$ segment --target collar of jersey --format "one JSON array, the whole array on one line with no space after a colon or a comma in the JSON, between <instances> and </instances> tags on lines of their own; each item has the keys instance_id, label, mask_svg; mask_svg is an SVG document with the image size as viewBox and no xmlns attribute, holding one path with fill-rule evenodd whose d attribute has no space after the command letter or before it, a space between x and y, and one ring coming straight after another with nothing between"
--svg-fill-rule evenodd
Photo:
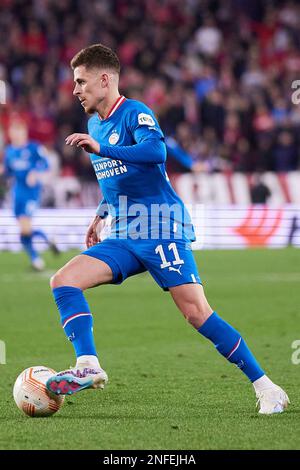
<instances>
[{"instance_id":1,"label":"collar of jersey","mask_svg":"<svg viewBox=\"0 0 300 470\"><path fill-rule=\"evenodd\" d=\"M122 95L121 95L112 106L109 111L105 119L102 119L99 114L100 113L97 113L100 120L101 121L105 121L109 119L115 112L126 100L126 98Z\"/></svg>"}]
</instances>

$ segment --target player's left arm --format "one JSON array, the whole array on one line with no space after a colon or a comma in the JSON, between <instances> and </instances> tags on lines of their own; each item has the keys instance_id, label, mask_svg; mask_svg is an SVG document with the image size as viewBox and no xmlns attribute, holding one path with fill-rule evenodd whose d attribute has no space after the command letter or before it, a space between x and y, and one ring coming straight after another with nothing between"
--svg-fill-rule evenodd
<instances>
[{"instance_id":1,"label":"player's left arm","mask_svg":"<svg viewBox=\"0 0 300 470\"><path fill-rule=\"evenodd\" d=\"M154 116L145 112L133 111L130 116L130 121L127 128L132 135L135 144L128 146L124 146L104 145L98 142L89 135L76 133L71 135L66 138L66 145L76 145L81 147L88 152L104 157L116 159L124 162L139 163L154 163L158 164L166 162L166 148L163 134Z\"/></svg>"},{"instance_id":2,"label":"player's left arm","mask_svg":"<svg viewBox=\"0 0 300 470\"><path fill-rule=\"evenodd\" d=\"M166 137L166 146L168 154L169 154L178 162L184 167L189 170L191 170L193 166L193 160L191 155L184 151L184 150L173 137Z\"/></svg>"},{"instance_id":3,"label":"player's left arm","mask_svg":"<svg viewBox=\"0 0 300 470\"><path fill-rule=\"evenodd\" d=\"M76 134L76 133L69 136L66 140L66 145L75 145L82 148L89 153L109 158L117 159L121 161L135 163L155 163L157 164L166 162L166 146L162 139L159 139L154 137L146 139L142 142L129 146L117 146L103 145L98 142L87 134Z\"/></svg>"}]
</instances>

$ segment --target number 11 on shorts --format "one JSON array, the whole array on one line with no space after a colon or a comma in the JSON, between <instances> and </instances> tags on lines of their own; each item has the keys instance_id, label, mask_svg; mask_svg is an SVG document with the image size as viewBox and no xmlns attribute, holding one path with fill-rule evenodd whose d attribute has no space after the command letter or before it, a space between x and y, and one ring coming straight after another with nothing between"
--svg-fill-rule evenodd
<instances>
[{"instance_id":1,"label":"number 11 on shorts","mask_svg":"<svg viewBox=\"0 0 300 470\"><path fill-rule=\"evenodd\" d=\"M162 245L158 245L155 250L155 253L160 255L162 263L160 264L160 268L163 269L171 266L184 264L184 260L180 259L180 258L176 244L177 243L172 243L168 245L168 250L173 252L175 260L171 261L167 261L165 253Z\"/></svg>"}]
</instances>

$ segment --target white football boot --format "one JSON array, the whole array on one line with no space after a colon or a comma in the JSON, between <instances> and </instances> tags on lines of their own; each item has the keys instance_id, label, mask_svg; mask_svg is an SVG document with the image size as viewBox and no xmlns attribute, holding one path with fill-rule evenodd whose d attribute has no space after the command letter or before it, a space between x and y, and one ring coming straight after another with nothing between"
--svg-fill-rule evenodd
<instances>
[{"instance_id":1,"label":"white football boot","mask_svg":"<svg viewBox=\"0 0 300 470\"><path fill-rule=\"evenodd\" d=\"M108 377L105 371L101 368L80 367L76 366L77 367L60 372L54 376L49 378L46 384L47 389L51 392L57 395L71 395L85 389L103 389L105 385L108 381Z\"/></svg>"},{"instance_id":2,"label":"white football boot","mask_svg":"<svg viewBox=\"0 0 300 470\"><path fill-rule=\"evenodd\" d=\"M39 257L33 259L31 263L33 269L37 271L43 271L45 267L45 263L43 259Z\"/></svg>"},{"instance_id":3,"label":"white football boot","mask_svg":"<svg viewBox=\"0 0 300 470\"><path fill-rule=\"evenodd\" d=\"M257 401L256 406L259 407L259 414L263 414L268 415L278 413L282 413L287 407L290 402L288 396L284 390L275 384L273 387L267 388L256 393Z\"/></svg>"}]
</instances>

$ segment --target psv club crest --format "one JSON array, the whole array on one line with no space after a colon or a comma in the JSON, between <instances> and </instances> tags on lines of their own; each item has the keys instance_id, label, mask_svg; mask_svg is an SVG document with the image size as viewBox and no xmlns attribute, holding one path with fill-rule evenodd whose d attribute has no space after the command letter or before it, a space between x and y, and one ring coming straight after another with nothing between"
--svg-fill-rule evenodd
<instances>
[{"instance_id":1,"label":"psv club crest","mask_svg":"<svg viewBox=\"0 0 300 470\"><path fill-rule=\"evenodd\" d=\"M120 136L119 135L116 131L112 131L114 132L110 135L109 140L109 144L114 145L118 142Z\"/></svg>"}]
</instances>

